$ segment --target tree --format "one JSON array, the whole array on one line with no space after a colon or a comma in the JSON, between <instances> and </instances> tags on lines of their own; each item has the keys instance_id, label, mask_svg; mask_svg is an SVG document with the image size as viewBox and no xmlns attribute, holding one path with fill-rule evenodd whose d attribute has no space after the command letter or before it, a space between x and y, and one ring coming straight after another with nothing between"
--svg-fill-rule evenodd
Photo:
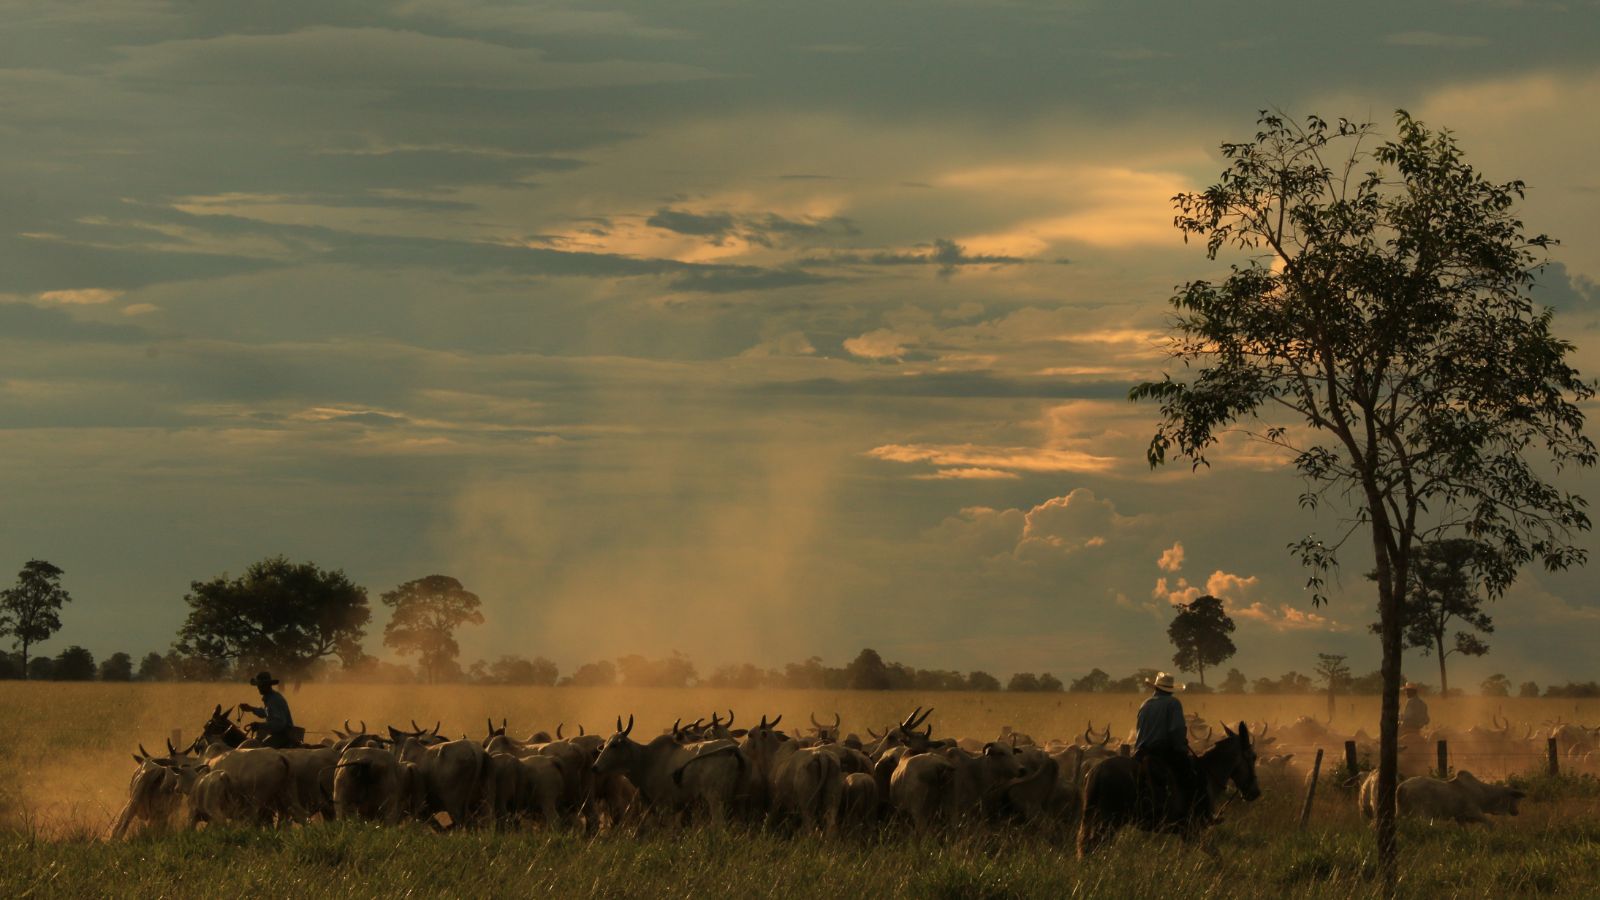
<instances>
[{"instance_id":1,"label":"tree","mask_svg":"<svg viewBox=\"0 0 1600 900\"><path fill-rule=\"evenodd\" d=\"M1178 455L1202 466L1224 432L1235 431L1286 451L1307 483L1299 504L1313 510L1329 500L1345 504L1347 531L1326 541L1312 534L1290 546L1308 568L1314 603L1346 540L1361 530L1370 540L1375 565L1383 678L1376 829L1379 862L1391 893L1398 875L1394 799L1406 590L1421 542L1456 535L1477 541L1476 566L1490 597L1501 596L1528 560L1558 571L1586 560L1575 534L1591 527L1581 498L1557 488L1544 473L1596 463L1580 406L1595 391L1566 360L1574 347L1551 334L1551 311L1534 306L1528 293L1551 239L1526 233L1514 210L1523 182L1491 183L1469 166L1451 133L1433 131L1400 111L1397 137L1375 146L1372 126L1310 118L1303 123L1263 112L1255 139L1221 147L1230 165L1216 185L1175 197L1175 223L1185 236L1204 237L1210 260L1225 248L1243 255L1220 280L1191 281L1174 295L1172 354L1195 373L1186 383L1166 378L1134 387L1132 397L1160 401L1162 418L1147 452L1152 466ZM1554 463L1546 470L1524 456L1534 450Z\"/></svg>"},{"instance_id":2,"label":"tree","mask_svg":"<svg viewBox=\"0 0 1600 900\"><path fill-rule=\"evenodd\" d=\"M1346 689L1352 676L1351 670L1345 663L1346 655L1319 653L1315 671L1325 684L1327 692L1328 718L1331 723L1335 713L1336 694L1339 690Z\"/></svg>"},{"instance_id":3,"label":"tree","mask_svg":"<svg viewBox=\"0 0 1600 900\"><path fill-rule=\"evenodd\" d=\"M1230 668L1226 675L1224 680L1220 687L1221 693L1236 694L1244 693L1247 683L1246 676L1236 668Z\"/></svg>"},{"instance_id":4,"label":"tree","mask_svg":"<svg viewBox=\"0 0 1600 900\"><path fill-rule=\"evenodd\" d=\"M30 559L20 571L15 586L0 593L0 634L12 634L21 653L21 666L27 677L33 677L29 664L29 653L31 646L47 639L62 627L59 616L62 607L73 598L59 583L64 571L45 560Z\"/></svg>"},{"instance_id":5,"label":"tree","mask_svg":"<svg viewBox=\"0 0 1600 900\"><path fill-rule=\"evenodd\" d=\"M878 651L865 647L846 668L849 689L858 690L887 690L890 686L888 669Z\"/></svg>"},{"instance_id":6,"label":"tree","mask_svg":"<svg viewBox=\"0 0 1600 900\"><path fill-rule=\"evenodd\" d=\"M1220 664L1235 655L1236 647L1229 636L1235 629L1234 621L1227 614L1220 599L1206 594L1187 604L1176 604L1176 614L1168 629L1169 638L1177 649L1173 657L1174 663L1180 671L1197 672L1201 685L1205 684L1205 667Z\"/></svg>"},{"instance_id":7,"label":"tree","mask_svg":"<svg viewBox=\"0 0 1600 900\"><path fill-rule=\"evenodd\" d=\"M1039 688L1039 679L1034 673L1015 673L1009 680L1006 686L1006 691L1023 692L1037 692Z\"/></svg>"},{"instance_id":8,"label":"tree","mask_svg":"<svg viewBox=\"0 0 1600 900\"><path fill-rule=\"evenodd\" d=\"M564 683L574 686L583 687L610 686L616 683L616 667L608 660L601 660L596 662L581 665Z\"/></svg>"},{"instance_id":9,"label":"tree","mask_svg":"<svg viewBox=\"0 0 1600 900\"><path fill-rule=\"evenodd\" d=\"M1518 690L1518 696L1522 698L1536 698L1540 696L1540 689L1536 682L1529 681L1521 684Z\"/></svg>"},{"instance_id":10,"label":"tree","mask_svg":"<svg viewBox=\"0 0 1600 900\"><path fill-rule=\"evenodd\" d=\"M137 678L141 681L164 681L172 678L171 668L160 653L152 651L141 660L138 671Z\"/></svg>"},{"instance_id":11,"label":"tree","mask_svg":"<svg viewBox=\"0 0 1600 900\"><path fill-rule=\"evenodd\" d=\"M109 682L127 682L133 679L133 666L131 656L124 652L117 652L101 662L99 669L99 680Z\"/></svg>"},{"instance_id":12,"label":"tree","mask_svg":"<svg viewBox=\"0 0 1600 900\"><path fill-rule=\"evenodd\" d=\"M71 645L56 656L53 675L54 679L64 681L89 681L94 679L97 671L94 658L91 652L79 645Z\"/></svg>"},{"instance_id":13,"label":"tree","mask_svg":"<svg viewBox=\"0 0 1600 900\"><path fill-rule=\"evenodd\" d=\"M1060 679L1050 673L1047 672L1040 675L1038 681L1038 690L1042 692L1063 692L1064 686Z\"/></svg>"},{"instance_id":14,"label":"tree","mask_svg":"<svg viewBox=\"0 0 1600 900\"><path fill-rule=\"evenodd\" d=\"M1509 697L1511 685L1509 678L1503 674L1497 673L1484 680L1480 686L1482 695L1488 697Z\"/></svg>"},{"instance_id":15,"label":"tree","mask_svg":"<svg viewBox=\"0 0 1600 900\"><path fill-rule=\"evenodd\" d=\"M1072 693L1101 692L1106 691L1111 681L1109 674L1098 668L1094 668L1087 675L1073 680L1068 689Z\"/></svg>"},{"instance_id":16,"label":"tree","mask_svg":"<svg viewBox=\"0 0 1600 900\"><path fill-rule=\"evenodd\" d=\"M52 680L55 676L55 661L47 656L39 656L30 660L27 666L25 676L28 680L41 681Z\"/></svg>"},{"instance_id":17,"label":"tree","mask_svg":"<svg viewBox=\"0 0 1600 900\"><path fill-rule=\"evenodd\" d=\"M1447 655L1482 656L1488 652L1488 645L1472 631L1493 633L1492 619L1481 608L1485 600L1475 573L1473 561L1477 552L1476 541L1453 538L1423 543L1418 549L1411 574L1403 612L1405 647L1421 648L1424 655L1436 655L1441 679L1441 697L1449 696L1446 662ZM1447 646L1452 622L1459 622L1471 630L1456 630L1453 642Z\"/></svg>"},{"instance_id":18,"label":"tree","mask_svg":"<svg viewBox=\"0 0 1600 900\"><path fill-rule=\"evenodd\" d=\"M1002 688L999 680L989 673L981 670L976 670L969 673L967 679L967 686L969 690L983 692L998 691Z\"/></svg>"},{"instance_id":19,"label":"tree","mask_svg":"<svg viewBox=\"0 0 1600 900\"><path fill-rule=\"evenodd\" d=\"M365 589L352 583L341 571L325 571L310 563L293 563L279 555L254 563L236 580L223 575L204 582L194 581L185 601L191 609L174 645L179 656L201 659L205 664L193 667L197 674L207 665L217 672L229 662L242 670L268 669L293 679L300 679L313 661L336 655L348 666L362 657L361 643L370 615Z\"/></svg>"},{"instance_id":20,"label":"tree","mask_svg":"<svg viewBox=\"0 0 1600 900\"><path fill-rule=\"evenodd\" d=\"M403 584L381 596L382 603L394 610L384 633L384 644L403 656L418 655L418 664L427 683L436 683L445 672L447 663L455 663L460 650L454 636L455 630L463 624L482 624L484 620L479 608L482 603L477 595L467 590L454 578L442 575L430 575Z\"/></svg>"}]
</instances>

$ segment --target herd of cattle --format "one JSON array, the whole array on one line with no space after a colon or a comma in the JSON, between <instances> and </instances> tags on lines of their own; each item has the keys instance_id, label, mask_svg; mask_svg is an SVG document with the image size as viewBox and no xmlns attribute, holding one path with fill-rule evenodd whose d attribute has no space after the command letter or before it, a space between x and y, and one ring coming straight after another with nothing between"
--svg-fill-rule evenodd
<instances>
[{"instance_id":1,"label":"herd of cattle","mask_svg":"<svg viewBox=\"0 0 1600 900\"><path fill-rule=\"evenodd\" d=\"M656 818L751 821L812 830L861 829L897 819L919 828L959 819L1058 823L1069 828L1078 816L1086 776L1097 763L1126 751L1107 727L1087 727L1075 740L1040 740L1007 727L993 740L935 739L926 709L862 736L842 732L839 716L788 733L780 728L782 716L737 729L733 711L674 726L645 740L636 739L633 717L618 720L612 736L539 732L520 740L490 722L484 739L452 739L412 722L410 730L387 727L381 734L348 724L320 744L280 750L253 742L219 705L191 745L156 756L140 746L127 804L114 825L113 836L124 836L136 823L147 829L215 823L285 824L311 818L430 822L435 828L470 826L511 827L524 822L598 829ZM1449 780L1418 776L1401 785L1401 811L1428 818L1481 821L1484 813L1515 813L1520 792L1485 784L1463 771ZM1376 757L1376 742L1359 732L1346 737L1312 718L1281 727L1253 726L1256 771L1264 784L1290 790L1305 776L1297 764L1306 749L1356 741L1363 756ZM1554 732L1579 759L1600 749L1600 730L1557 722L1539 736L1497 722L1495 727L1447 732L1453 746L1514 755ZM1213 726L1191 716L1191 745L1200 752L1213 742ZM1434 765L1402 756L1402 772L1425 773ZM1360 785L1360 804L1370 816L1373 784Z\"/></svg>"}]
</instances>

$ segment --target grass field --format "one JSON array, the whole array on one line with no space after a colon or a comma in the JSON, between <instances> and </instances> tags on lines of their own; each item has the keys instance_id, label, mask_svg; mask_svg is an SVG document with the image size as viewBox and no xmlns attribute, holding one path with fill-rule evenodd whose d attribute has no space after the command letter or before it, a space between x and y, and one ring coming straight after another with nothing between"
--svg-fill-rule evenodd
<instances>
[{"instance_id":1,"label":"grass field","mask_svg":"<svg viewBox=\"0 0 1600 900\"><path fill-rule=\"evenodd\" d=\"M378 829L350 823L317 824L278 832L220 830L115 843L101 839L123 801L137 742L155 749L175 727L191 737L210 708L251 698L243 685L0 684L0 892L8 896L249 891L271 895L566 893L703 897L816 890L926 897L1194 896L1372 896L1371 840L1348 795L1330 789L1320 795L1309 830L1296 832L1299 784L1277 785L1257 804L1234 803L1210 839L1215 857L1165 838L1128 833L1101 857L1081 864L1072 858L1069 834L1010 828L917 838L895 833L854 839L788 838L740 830L603 834L593 839L541 832L435 835L420 827ZM442 721L445 734L482 736L485 717L509 718L513 734L578 723L607 732L615 715L633 713L647 732L730 705L741 718L783 713L786 724L840 711L848 731L897 719L919 703L932 702L936 735L991 737L1005 724L1043 739L1080 733L1089 719L1125 734L1139 698L1127 696L614 690L309 685L288 695L298 720L313 732L336 727L346 716L369 724ZM1521 816L1486 829L1406 823L1403 850L1407 896L1600 895L1600 791L1590 778L1541 783ZM1486 720L1497 707L1514 721L1600 721L1600 703L1515 699L1492 705L1466 699L1433 704L1435 721L1466 725ZM1321 697L1194 697L1187 704L1209 718L1286 721L1327 709ZM1375 731L1376 702L1369 699L1341 700L1335 727Z\"/></svg>"}]
</instances>

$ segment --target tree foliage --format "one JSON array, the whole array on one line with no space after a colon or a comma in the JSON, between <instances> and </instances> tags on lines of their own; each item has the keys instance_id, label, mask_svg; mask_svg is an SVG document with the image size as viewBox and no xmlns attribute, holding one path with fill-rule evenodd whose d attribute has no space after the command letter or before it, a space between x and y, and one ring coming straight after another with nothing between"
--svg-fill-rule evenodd
<instances>
[{"instance_id":1,"label":"tree foliage","mask_svg":"<svg viewBox=\"0 0 1600 900\"><path fill-rule=\"evenodd\" d=\"M116 652L111 655L101 662L99 668L99 680L109 682L124 682L131 681L134 673L132 658L127 652Z\"/></svg>"},{"instance_id":2,"label":"tree foliage","mask_svg":"<svg viewBox=\"0 0 1600 900\"><path fill-rule=\"evenodd\" d=\"M94 657L90 651L78 645L71 645L56 656L52 677L56 680L65 681L89 681L94 680L97 670Z\"/></svg>"},{"instance_id":3,"label":"tree foliage","mask_svg":"<svg viewBox=\"0 0 1600 900\"><path fill-rule=\"evenodd\" d=\"M365 589L351 582L342 571L325 571L310 563L292 563L280 555L253 564L239 578L229 579L225 574L205 582L193 582L185 601L191 609L175 644L176 658L183 660L186 668L178 676L200 675L207 669L216 674L230 663L243 670L268 669L291 678L300 678L313 661L336 655L348 665L361 657L361 643L370 615Z\"/></svg>"},{"instance_id":4,"label":"tree foliage","mask_svg":"<svg viewBox=\"0 0 1600 900\"><path fill-rule=\"evenodd\" d=\"M11 634L20 650L23 670L33 677L33 671L29 665L29 654L31 646L47 639L62 627L59 616L62 607L73 598L59 583L64 571L45 560L31 559L23 567L14 586L0 593L0 634Z\"/></svg>"},{"instance_id":5,"label":"tree foliage","mask_svg":"<svg viewBox=\"0 0 1600 900\"><path fill-rule=\"evenodd\" d=\"M1472 169L1450 132L1432 130L1401 111L1394 139L1380 141L1369 125L1310 117L1302 123L1264 112L1253 140L1222 145L1229 166L1211 188L1175 197L1175 223L1186 237L1203 238L1211 260L1226 250L1241 256L1220 279L1186 283L1174 296L1172 354L1194 373L1186 382L1167 378L1135 387L1132 396L1160 402L1162 418L1147 452L1152 466L1178 455L1202 466L1226 433L1235 430L1286 451L1307 484L1299 503L1312 510L1333 501L1349 513L1345 533L1325 539L1312 534L1291 546L1306 566L1316 600L1346 538L1364 530L1376 562L1383 677L1377 813L1378 856L1390 885L1396 873L1394 806L1403 597L1419 543L1453 535L1477 541L1474 564L1490 596L1502 594L1528 560L1559 570L1586 558L1574 535L1590 527L1583 499L1559 488L1528 456L1535 450L1560 467L1594 465L1596 449L1583 432L1582 404L1595 391L1567 361L1573 346L1551 334L1551 311L1534 306L1528 292L1552 239L1527 232L1515 212L1523 182L1491 182Z\"/></svg>"},{"instance_id":6,"label":"tree foliage","mask_svg":"<svg viewBox=\"0 0 1600 900\"><path fill-rule=\"evenodd\" d=\"M465 624L482 624L484 620L480 610L481 600L454 578L442 575L431 575L402 584L381 596L381 602L392 609L392 616L385 628L384 644L403 656L416 655L425 680L435 684L449 672L459 672L459 645L455 639L455 630Z\"/></svg>"},{"instance_id":7,"label":"tree foliage","mask_svg":"<svg viewBox=\"0 0 1600 900\"><path fill-rule=\"evenodd\" d=\"M1181 671L1198 673L1201 685L1205 684L1205 668L1219 664L1233 656L1237 649L1229 636L1236 628L1220 599L1207 595L1199 597L1187 604L1177 604L1175 616L1168 629L1168 634L1177 651L1173 658L1175 666Z\"/></svg>"}]
</instances>

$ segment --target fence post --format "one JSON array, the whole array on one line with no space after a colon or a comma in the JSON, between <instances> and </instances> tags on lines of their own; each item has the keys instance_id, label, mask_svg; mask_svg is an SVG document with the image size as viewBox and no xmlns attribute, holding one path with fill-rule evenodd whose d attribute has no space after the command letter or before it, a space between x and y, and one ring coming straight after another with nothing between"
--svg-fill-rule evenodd
<instances>
[{"instance_id":1,"label":"fence post","mask_svg":"<svg viewBox=\"0 0 1600 900\"><path fill-rule=\"evenodd\" d=\"M1438 771L1438 777L1444 779L1449 777L1449 763L1448 746L1446 740L1438 740L1436 748Z\"/></svg>"},{"instance_id":2,"label":"fence post","mask_svg":"<svg viewBox=\"0 0 1600 900\"><path fill-rule=\"evenodd\" d=\"M1353 740L1345 740L1344 745L1345 765L1347 777L1353 777L1357 772L1358 762L1356 752L1356 742Z\"/></svg>"},{"instance_id":3,"label":"fence post","mask_svg":"<svg viewBox=\"0 0 1600 900\"><path fill-rule=\"evenodd\" d=\"M1559 774L1558 756L1557 739L1553 736L1548 738L1547 745L1548 774L1553 777Z\"/></svg>"},{"instance_id":4,"label":"fence post","mask_svg":"<svg viewBox=\"0 0 1600 900\"><path fill-rule=\"evenodd\" d=\"M1119 755L1123 757L1129 757L1131 754L1131 745L1124 743L1119 746Z\"/></svg>"},{"instance_id":5,"label":"fence post","mask_svg":"<svg viewBox=\"0 0 1600 900\"><path fill-rule=\"evenodd\" d=\"M1307 786L1303 805L1299 821L1299 829L1304 830L1308 823L1320 774L1320 769L1325 751L1319 747L1316 752L1313 766Z\"/></svg>"}]
</instances>

